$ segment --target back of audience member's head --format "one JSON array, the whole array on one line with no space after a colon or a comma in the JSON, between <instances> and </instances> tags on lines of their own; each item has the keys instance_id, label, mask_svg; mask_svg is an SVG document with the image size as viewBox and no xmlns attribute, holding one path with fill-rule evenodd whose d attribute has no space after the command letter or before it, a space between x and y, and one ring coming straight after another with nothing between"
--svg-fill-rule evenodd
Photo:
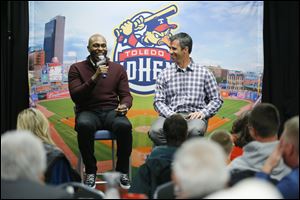
<instances>
[{"instance_id":1,"label":"back of audience member's head","mask_svg":"<svg viewBox=\"0 0 300 200\"><path fill-rule=\"evenodd\" d=\"M231 136L229 132L225 130L216 130L210 134L209 139L210 139L218 143L222 147L224 151L227 156L228 158L232 150L233 146L233 142Z\"/></svg>"},{"instance_id":2,"label":"back of audience member's head","mask_svg":"<svg viewBox=\"0 0 300 200\"><path fill-rule=\"evenodd\" d=\"M17 129L20 130L28 130L30 131L40 138L43 142L54 145L54 143L52 139L51 138L49 130L49 123L47 119L43 113L37 109L33 108L29 108L22 111L18 114L17 125Z\"/></svg>"},{"instance_id":3,"label":"back of audience member's head","mask_svg":"<svg viewBox=\"0 0 300 200\"><path fill-rule=\"evenodd\" d=\"M44 172L46 168L46 154L41 140L28 131L17 130L19 131L13 131L7 132L1 136L1 179L8 180L26 179L27 180L40 181L43 176Z\"/></svg>"},{"instance_id":4,"label":"back of audience member's head","mask_svg":"<svg viewBox=\"0 0 300 200\"><path fill-rule=\"evenodd\" d=\"M279 129L280 123L279 112L277 108L273 105L269 103L261 103L257 105L256 105L251 112L249 118L249 129L254 128L259 137L263 138L267 138L277 136Z\"/></svg>"},{"instance_id":5,"label":"back of audience member's head","mask_svg":"<svg viewBox=\"0 0 300 200\"><path fill-rule=\"evenodd\" d=\"M282 199L282 195L281 194L273 184L267 181L256 178L249 178L242 180L232 187L212 194L206 197L206 199Z\"/></svg>"},{"instance_id":6,"label":"back of audience member's head","mask_svg":"<svg viewBox=\"0 0 300 200\"><path fill-rule=\"evenodd\" d=\"M173 177L175 184L175 193L181 198L196 198L205 196L211 193L219 190L225 187L229 179L229 173L226 168L226 159L225 154L221 147L216 142L208 140L205 138L193 138L188 140L179 148L175 154L174 159L172 167L173 173Z\"/></svg>"},{"instance_id":7,"label":"back of audience member's head","mask_svg":"<svg viewBox=\"0 0 300 200\"><path fill-rule=\"evenodd\" d=\"M240 114L237 119L234 121L232 126L231 133L232 134L234 138L233 143L234 141L235 146L242 148L247 144L252 141L253 141L253 139L250 134L249 131L248 126L248 122L251 110L248 110Z\"/></svg>"},{"instance_id":8,"label":"back of audience member's head","mask_svg":"<svg viewBox=\"0 0 300 200\"><path fill-rule=\"evenodd\" d=\"M280 140L281 140L281 145L283 145L283 158L285 163L289 166L293 168L299 166L299 116L295 116L285 122L284 127L283 133Z\"/></svg>"},{"instance_id":9,"label":"back of audience member's head","mask_svg":"<svg viewBox=\"0 0 300 200\"><path fill-rule=\"evenodd\" d=\"M175 146L177 147L179 146L186 140L187 136L187 132L188 128L186 120L180 115L178 114L174 114L166 119L163 126L163 130L166 136L167 144L167 145L171 146Z\"/></svg>"}]
</instances>

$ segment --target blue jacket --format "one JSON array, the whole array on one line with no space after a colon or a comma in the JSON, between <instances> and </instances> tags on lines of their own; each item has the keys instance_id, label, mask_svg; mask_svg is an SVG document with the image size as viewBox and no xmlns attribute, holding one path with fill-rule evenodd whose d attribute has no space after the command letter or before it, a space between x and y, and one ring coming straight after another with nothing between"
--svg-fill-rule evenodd
<instances>
[{"instance_id":1,"label":"blue jacket","mask_svg":"<svg viewBox=\"0 0 300 200\"><path fill-rule=\"evenodd\" d=\"M81 182L81 178L79 174L73 169L69 161L66 157L62 151L55 146L50 144L44 143L43 144L46 151L47 159L47 167L45 173L45 181L47 184L58 185L64 183L73 181L77 182Z\"/></svg>"},{"instance_id":2,"label":"blue jacket","mask_svg":"<svg viewBox=\"0 0 300 200\"><path fill-rule=\"evenodd\" d=\"M276 185L278 189L281 193L285 199L299 199L299 166L298 168L294 168L291 172L280 180ZM263 179L269 179L269 175L262 172L257 172L255 176Z\"/></svg>"}]
</instances>

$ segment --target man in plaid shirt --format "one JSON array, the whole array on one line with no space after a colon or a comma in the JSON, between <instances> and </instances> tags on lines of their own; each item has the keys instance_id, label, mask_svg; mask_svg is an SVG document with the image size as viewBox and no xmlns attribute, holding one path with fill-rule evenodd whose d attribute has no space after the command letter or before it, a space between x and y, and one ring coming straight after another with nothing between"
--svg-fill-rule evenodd
<instances>
[{"instance_id":1,"label":"man in plaid shirt","mask_svg":"<svg viewBox=\"0 0 300 200\"><path fill-rule=\"evenodd\" d=\"M159 114L158 119L153 123L149 132L149 136L155 145L166 145L166 138L162 128L165 118L169 117L174 114L178 113L184 116L188 123L188 133L189 137L194 136L203 136L207 128L207 120L214 115L219 110L223 103L214 75L206 68L195 63L190 56L192 49L192 39L187 33L179 33L170 37L170 53L175 65L165 68L160 74L156 82L156 85L154 101L154 108Z\"/></svg>"}]
</instances>

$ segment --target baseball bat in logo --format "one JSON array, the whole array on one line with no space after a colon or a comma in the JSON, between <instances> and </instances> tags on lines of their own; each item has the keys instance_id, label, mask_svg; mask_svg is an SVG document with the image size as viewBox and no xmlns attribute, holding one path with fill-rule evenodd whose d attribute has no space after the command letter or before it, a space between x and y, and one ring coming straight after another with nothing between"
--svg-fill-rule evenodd
<instances>
[{"instance_id":1,"label":"baseball bat in logo","mask_svg":"<svg viewBox=\"0 0 300 200\"><path fill-rule=\"evenodd\" d=\"M127 72L131 92L143 95L152 94L154 93L156 79L161 70L173 64L172 63L169 52L169 38L174 30L178 28L177 24L169 23L167 19L178 12L177 6L171 5L154 13L147 11L138 13L133 17L122 22L119 27L114 30L117 42L115 48L113 59L123 65Z\"/></svg>"},{"instance_id":2,"label":"baseball bat in logo","mask_svg":"<svg viewBox=\"0 0 300 200\"><path fill-rule=\"evenodd\" d=\"M161 10L154 14L149 16L150 17L145 18L144 21L146 23L154 19L154 18L161 17L167 17L175 14L176 12L177 14L177 7L174 5L172 5L168 7L162 10ZM122 34L122 29L115 29L114 32L115 36L118 37ZM137 27L138 25L138 23L136 22L133 23L134 27Z\"/></svg>"}]
</instances>

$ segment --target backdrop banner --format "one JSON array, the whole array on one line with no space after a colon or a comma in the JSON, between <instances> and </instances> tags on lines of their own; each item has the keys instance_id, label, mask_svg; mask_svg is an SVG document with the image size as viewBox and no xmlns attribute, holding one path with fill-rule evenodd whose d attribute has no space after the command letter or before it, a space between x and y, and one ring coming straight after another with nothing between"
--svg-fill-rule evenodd
<instances>
[{"instance_id":1,"label":"backdrop banner","mask_svg":"<svg viewBox=\"0 0 300 200\"><path fill-rule=\"evenodd\" d=\"M194 61L210 69L215 76L224 99L224 105L220 110L209 122L208 133L218 128L229 130L237 115L250 107L261 96L263 63L263 43L262 39L263 1L227 2L215 2L187 1L169 2L165 1L149 2L107 2L103 1L99 2L30 1L29 6L30 23L29 56L29 71L31 106L35 106L42 110L51 123L51 133L56 142L60 141L61 148L69 152L68 154L74 165L78 151L76 133L74 129L74 120L73 105L68 92L68 69L73 63L84 60L90 54L87 50L88 40L91 35L99 33L107 39L108 49L108 56L113 61L121 64L127 72L130 89L134 99L133 107L127 114L133 125L133 140L132 165L134 169L143 163L146 155L150 152L152 145L147 133L152 123L158 116L153 107L153 99L156 80L159 74L164 68L174 64L171 59L167 42L168 37L180 32L187 32L193 38L193 49L191 55ZM109 160L111 154L103 152L95 151L98 160ZM108 143L97 143L95 148L110 148ZM112 167L107 164L104 169Z\"/></svg>"}]
</instances>

